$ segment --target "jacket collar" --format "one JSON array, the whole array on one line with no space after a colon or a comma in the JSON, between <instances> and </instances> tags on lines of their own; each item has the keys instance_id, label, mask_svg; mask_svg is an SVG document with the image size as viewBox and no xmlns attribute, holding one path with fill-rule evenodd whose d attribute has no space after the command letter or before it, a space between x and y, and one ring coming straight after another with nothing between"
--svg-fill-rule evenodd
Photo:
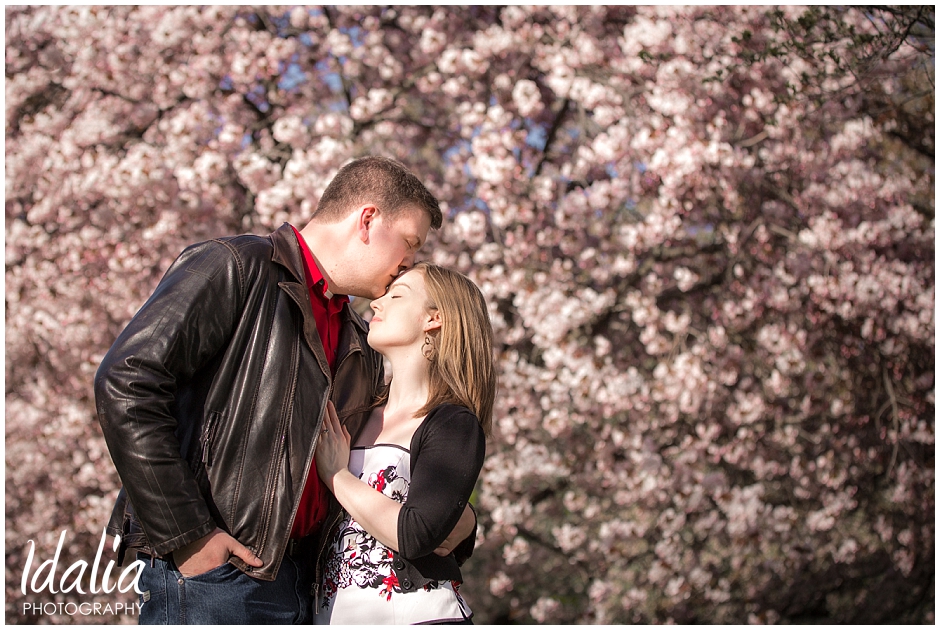
<instances>
[{"instance_id":1,"label":"jacket collar","mask_svg":"<svg viewBox=\"0 0 940 630\"><path fill-rule=\"evenodd\" d=\"M305 280L302 255L291 225L286 222L270 235L273 245L272 261L285 267L294 277L297 282L304 284Z\"/></svg>"}]
</instances>

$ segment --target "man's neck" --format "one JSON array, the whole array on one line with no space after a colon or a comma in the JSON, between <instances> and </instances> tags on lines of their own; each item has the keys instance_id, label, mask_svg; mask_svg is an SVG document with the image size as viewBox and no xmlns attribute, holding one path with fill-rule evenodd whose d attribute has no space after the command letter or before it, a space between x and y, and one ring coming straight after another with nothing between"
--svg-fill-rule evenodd
<instances>
[{"instance_id":1,"label":"man's neck","mask_svg":"<svg viewBox=\"0 0 940 630\"><path fill-rule=\"evenodd\" d=\"M300 234L310 251L312 256L330 291L326 293L328 298L333 296L332 290L335 286L331 274L333 249L325 245L330 242L335 243L339 242L331 229L334 226L309 223L303 230L299 230Z\"/></svg>"}]
</instances>

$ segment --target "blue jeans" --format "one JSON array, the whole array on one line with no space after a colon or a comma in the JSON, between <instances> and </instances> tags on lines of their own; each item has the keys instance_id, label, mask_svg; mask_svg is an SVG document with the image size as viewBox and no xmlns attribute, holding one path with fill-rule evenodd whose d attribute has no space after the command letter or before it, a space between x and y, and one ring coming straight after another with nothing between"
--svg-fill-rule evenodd
<instances>
[{"instance_id":1,"label":"blue jeans","mask_svg":"<svg viewBox=\"0 0 940 630\"><path fill-rule=\"evenodd\" d=\"M139 580L141 609L139 619L139 624L200 624L308 624L312 621L311 596L312 570L302 570L298 562L285 555L275 581L258 580L245 574L228 562L205 573L184 579L171 559L167 560L155 559L152 569L150 555L137 554L146 563Z\"/></svg>"}]
</instances>

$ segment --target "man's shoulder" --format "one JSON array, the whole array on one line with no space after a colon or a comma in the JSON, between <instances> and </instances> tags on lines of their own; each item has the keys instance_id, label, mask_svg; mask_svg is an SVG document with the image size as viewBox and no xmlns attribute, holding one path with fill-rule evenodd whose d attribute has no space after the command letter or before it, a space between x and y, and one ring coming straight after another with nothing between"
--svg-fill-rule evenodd
<instances>
[{"instance_id":1,"label":"man's shoulder","mask_svg":"<svg viewBox=\"0 0 940 630\"><path fill-rule=\"evenodd\" d=\"M250 282L260 274L264 275L264 270L271 264L274 248L269 237L250 234L222 236L194 243L186 247L177 259L173 267L180 271L185 270L209 278L227 277L233 280L238 279L240 283Z\"/></svg>"},{"instance_id":2,"label":"man's shoulder","mask_svg":"<svg viewBox=\"0 0 940 630\"><path fill-rule=\"evenodd\" d=\"M260 255L267 254L269 259L274 246L270 235L242 234L218 237L209 241L231 249L235 253L239 255Z\"/></svg>"},{"instance_id":3,"label":"man's shoulder","mask_svg":"<svg viewBox=\"0 0 940 630\"><path fill-rule=\"evenodd\" d=\"M271 261L274 255L275 247L270 236L263 236L252 234L242 234L217 237L191 245L188 250L206 260L214 260L216 265L229 266L233 265L243 272L253 273L252 269L258 271Z\"/></svg>"},{"instance_id":4,"label":"man's shoulder","mask_svg":"<svg viewBox=\"0 0 940 630\"><path fill-rule=\"evenodd\" d=\"M273 244L269 236L263 236L252 234L231 235L220 236L189 244L184 251L188 252L195 251L209 251L218 250L219 252L228 251L237 256L243 256L255 254L270 253L273 248Z\"/></svg>"}]
</instances>

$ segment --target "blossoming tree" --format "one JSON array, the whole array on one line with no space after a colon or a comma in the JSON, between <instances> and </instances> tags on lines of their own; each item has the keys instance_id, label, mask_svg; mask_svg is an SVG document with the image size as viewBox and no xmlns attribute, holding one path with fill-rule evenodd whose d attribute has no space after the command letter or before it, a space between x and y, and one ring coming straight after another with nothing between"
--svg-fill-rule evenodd
<instances>
[{"instance_id":1,"label":"blossoming tree","mask_svg":"<svg viewBox=\"0 0 940 630\"><path fill-rule=\"evenodd\" d=\"M70 532L62 563L92 558L119 483L95 420L91 379L105 351L185 244L226 233L270 231L286 220L302 226L330 177L350 158L372 153L397 157L419 174L443 203L449 218L425 250L426 257L468 273L487 296L498 340L501 377L495 431L477 493L481 532L464 588L480 622L657 622L932 621L934 564L934 183L933 8L852 10L756 7L173 7L26 7L6 9L6 527L8 620L37 620L22 613L20 583L29 539L41 558L52 558L61 529Z\"/></svg>"}]
</instances>

